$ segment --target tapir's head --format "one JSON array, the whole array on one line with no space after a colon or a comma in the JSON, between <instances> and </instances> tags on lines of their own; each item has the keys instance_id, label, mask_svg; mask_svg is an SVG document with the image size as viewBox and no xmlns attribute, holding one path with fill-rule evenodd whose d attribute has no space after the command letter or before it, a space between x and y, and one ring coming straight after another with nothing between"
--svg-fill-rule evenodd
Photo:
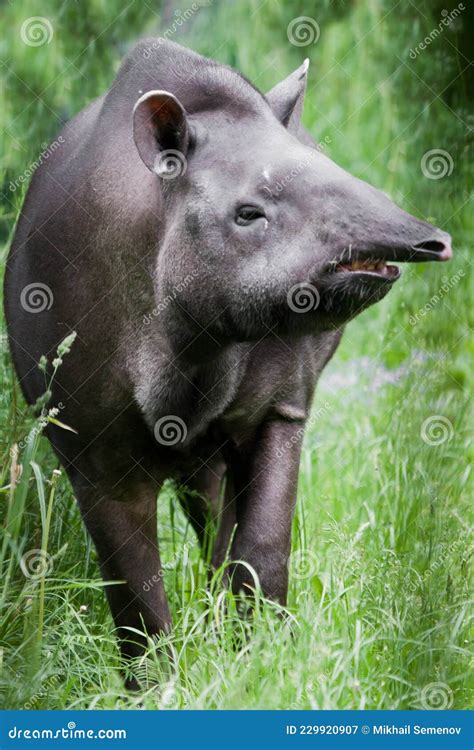
<instances>
[{"instance_id":1,"label":"tapir's head","mask_svg":"<svg viewBox=\"0 0 474 750\"><path fill-rule=\"evenodd\" d=\"M157 295L172 302L167 308L177 332L187 328L204 329L218 341L256 339L271 330L300 333L338 326L386 295L401 273L393 261L441 261L451 258L449 235L399 209L385 194L340 168L318 149L300 125L307 70L306 63L264 96L234 71L205 60L201 69L189 71L190 80L171 91L153 90L140 96L134 108L134 139L142 160L160 183L164 209L164 225L159 247L156 275Z\"/></svg>"}]
</instances>

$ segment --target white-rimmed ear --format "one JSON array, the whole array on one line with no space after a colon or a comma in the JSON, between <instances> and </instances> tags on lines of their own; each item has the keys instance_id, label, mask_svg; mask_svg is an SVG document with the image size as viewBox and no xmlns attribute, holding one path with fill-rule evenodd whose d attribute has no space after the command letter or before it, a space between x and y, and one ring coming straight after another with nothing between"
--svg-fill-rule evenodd
<instances>
[{"instance_id":1,"label":"white-rimmed ear","mask_svg":"<svg viewBox=\"0 0 474 750\"><path fill-rule=\"evenodd\" d=\"M169 170L169 161L166 157L169 152L175 157L180 154L185 164L185 157L188 149L189 137L187 118L184 108L177 98L169 92L160 90L152 90L140 97L134 106L133 115L133 135L137 149L142 160L149 170L163 177Z\"/></svg>"},{"instance_id":2,"label":"white-rimmed ear","mask_svg":"<svg viewBox=\"0 0 474 750\"><path fill-rule=\"evenodd\" d=\"M309 64L309 58L307 58L299 68L278 84L266 94L266 98L276 117L286 127L297 126L300 122L303 109L304 97L306 87L307 75Z\"/></svg>"}]
</instances>

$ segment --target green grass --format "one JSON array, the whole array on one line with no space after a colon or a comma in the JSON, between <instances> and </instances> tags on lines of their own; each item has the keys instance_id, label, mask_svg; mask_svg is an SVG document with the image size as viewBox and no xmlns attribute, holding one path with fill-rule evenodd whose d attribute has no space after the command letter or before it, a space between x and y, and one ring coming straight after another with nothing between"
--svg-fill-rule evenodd
<instances>
[{"instance_id":1,"label":"green grass","mask_svg":"<svg viewBox=\"0 0 474 750\"><path fill-rule=\"evenodd\" d=\"M332 158L390 194L402 207L452 232L456 256L448 266L408 267L391 295L349 325L339 350L321 380L303 451L286 614L269 602L259 601L253 619L242 621L235 615L236 601L215 582L211 588L192 533L178 507L175 487L167 485L159 498L161 548L175 629L135 667L149 685L143 696L125 697L119 670L119 658L96 561L65 476L52 478L57 463L22 402L2 336L1 455L0 501L2 566L0 577L0 706L24 708L323 708L414 708L441 705L462 709L472 705L469 582L472 534L470 525L468 392L473 382L469 333L471 299L469 245L473 230L469 199L468 100L462 54L464 26L447 30L413 61L408 54L438 23L440 13L429 3L376 2L308 6L302 2L216 2L203 9L172 38L239 68L265 91L308 56L312 59L304 121ZM23 19L47 13L39 2L3 7L10 40L1 42L2 105L0 111L2 138L0 225L3 264L22 195L7 189L55 134L61 118L69 117L109 85L126 46L142 34L166 28L144 3L89 2L90 13L78 15L74 3L52 2L47 11L54 28L52 43L34 48L17 40ZM300 48L289 45L285 31L292 17L314 15L322 29L318 44ZM434 147L448 151L454 163L452 174L436 181L425 178L419 166L424 153ZM28 550L42 550L51 564L46 576L26 578L18 562ZM13 476L24 466L15 489L11 489L12 447L19 444L19 459L13 459ZM425 421L442 416L441 433L430 433ZM462 271L446 293L438 290ZM159 656L166 644L174 659Z\"/></svg>"}]
</instances>

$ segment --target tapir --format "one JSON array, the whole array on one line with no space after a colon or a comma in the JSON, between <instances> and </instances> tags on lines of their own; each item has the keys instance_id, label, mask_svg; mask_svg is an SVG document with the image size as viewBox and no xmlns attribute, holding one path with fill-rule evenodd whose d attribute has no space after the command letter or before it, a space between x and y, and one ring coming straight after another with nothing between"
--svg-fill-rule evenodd
<instances>
[{"instance_id":1,"label":"tapir","mask_svg":"<svg viewBox=\"0 0 474 750\"><path fill-rule=\"evenodd\" d=\"M74 331L77 337L53 378L48 408L61 407L60 421L76 432L49 423L46 432L72 484L84 522L95 544L123 655L128 658L142 654L147 638L171 630L171 618L163 584L157 537L156 498L165 480L174 479L185 514L204 547L210 522L217 527L211 565L227 567L226 585L253 598L256 587L268 598L285 604L288 585L288 563L302 439L318 377L337 348L347 322L386 295L401 275L396 262L447 261L451 255L450 235L398 208L385 194L336 165L301 125L308 61L265 95L237 71L164 39L144 39L129 52L109 90L64 125L59 144L35 171L20 214L5 273L5 310L13 362L27 403L34 404L44 393L58 344Z\"/></svg>"}]
</instances>

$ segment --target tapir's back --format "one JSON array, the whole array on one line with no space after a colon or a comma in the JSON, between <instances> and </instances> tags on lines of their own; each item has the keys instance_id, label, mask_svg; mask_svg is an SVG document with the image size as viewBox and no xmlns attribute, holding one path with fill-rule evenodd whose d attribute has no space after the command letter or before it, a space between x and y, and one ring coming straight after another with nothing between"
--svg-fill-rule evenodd
<instances>
[{"instance_id":1,"label":"tapir's back","mask_svg":"<svg viewBox=\"0 0 474 750\"><path fill-rule=\"evenodd\" d=\"M64 126L48 150L49 155L38 168L30 184L19 219L6 266L4 287L5 311L12 355L23 390L28 401L35 401L44 391L44 377L36 366L42 354L51 360L59 343L74 329L78 335L67 365L59 377L66 387L74 388L75 375L74 358L81 373L99 371L100 362L113 357L124 331L146 312L147 290L152 294L151 276L143 259L156 244L156 222L160 209L160 198L156 182L140 160L133 142L132 127L133 105L136 97L127 85L118 85L120 74L109 93L97 99ZM120 377L124 363L123 356L114 371Z\"/></svg>"},{"instance_id":2,"label":"tapir's back","mask_svg":"<svg viewBox=\"0 0 474 750\"><path fill-rule=\"evenodd\" d=\"M28 400L35 401L44 385L43 377L35 366L41 355L51 351L67 333L59 321L64 297L73 294L74 264L73 258L80 244L81 226L73 224L79 208L75 203L74 194L83 173L84 166L81 162L81 144L86 143L101 101L96 101L64 127L47 149L48 154L33 176L19 218L6 266L4 287L5 311L13 358L22 387ZM74 233L79 241L74 240Z\"/></svg>"}]
</instances>

